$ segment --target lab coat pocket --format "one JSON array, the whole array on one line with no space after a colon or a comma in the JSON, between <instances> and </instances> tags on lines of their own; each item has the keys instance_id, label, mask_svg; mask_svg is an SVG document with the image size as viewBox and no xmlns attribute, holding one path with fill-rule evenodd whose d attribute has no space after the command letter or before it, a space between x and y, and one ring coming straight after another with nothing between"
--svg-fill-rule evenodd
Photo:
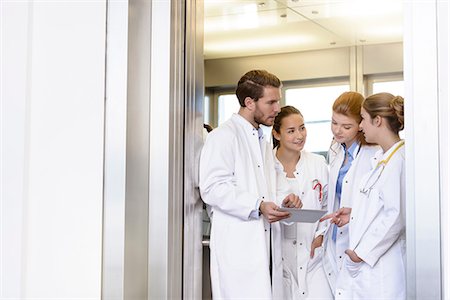
<instances>
[{"instance_id":1,"label":"lab coat pocket","mask_svg":"<svg viewBox=\"0 0 450 300\"><path fill-rule=\"evenodd\" d=\"M299 293L298 289L298 285L292 272L287 266L283 265L283 283L284 295L285 299L294 299L294 295L298 295Z\"/></svg>"},{"instance_id":2,"label":"lab coat pocket","mask_svg":"<svg viewBox=\"0 0 450 300\"><path fill-rule=\"evenodd\" d=\"M310 259L308 263L308 267L307 271L310 272L314 269L321 263L323 254L323 246L321 246L314 249L314 257Z\"/></svg>"},{"instance_id":3,"label":"lab coat pocket","mask_svg":"<svg viewBox=\"0 0 450 300\"><path fill-rule=\"evenodd\" d=\"M360 272L362 266L364 262L354 262L349 258L351 257L346 256L344 261L344 265L351 277L355 278Z\"/></svg>"}]
</instances>

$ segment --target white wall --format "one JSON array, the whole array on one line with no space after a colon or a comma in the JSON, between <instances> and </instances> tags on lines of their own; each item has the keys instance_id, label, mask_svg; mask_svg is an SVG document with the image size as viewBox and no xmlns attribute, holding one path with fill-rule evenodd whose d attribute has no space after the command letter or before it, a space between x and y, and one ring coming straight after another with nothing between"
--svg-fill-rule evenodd
<instances>
[{"instance_id":1,"label":"white wall","mask_svg":"<svg viewBox=\"0 0 450 300\"><path fill-rule=\"evenodd\" d=\"M1 224L1 285L0 298L36 299L100 299L101 287L102 192L103 180L103 145L106 1L33 1L27 2L1 1L1 9Z\"/></svg>"},{"instance_id":2,"label":"white wall","mask_svg":"<svg viewBox=\"0 0 450 300\"><path fill-rule=\"evenodd\" d=\"M449 119L450 113L449 94L450 76L449 78L450 64L450 49L449 45L450 23L449 19L450 15L450 5L448 1L441 1L437 3L437 14L438 26L437 30L438 48L438 70L439 78L438 85L440 136L440 200L441 233L442 273L442 299L450 299L450 242L449 238L450 234L450 161L449 155L450 151L450 123Z\"/></svg>"},{"instance_id":3,"label":"white wall","mask_svg":"<svg viewBox=\"0 0 450 300\"><path fill-rule=\"evenodd\" d=\"M449 223L448 187L449 179L449 137L448 74L449 66L448 29L449 7L447 2L435 0L431 1L408 1L404 2L405 14L405 32L404 36L405 60L405 119L406 141L406 183L408 187L406 194L406 202L407 216L406 220L407 238L407 275L408 299L448 299L449 249L448 243Z\"/></svg>"},{"instance_id":4,"label":"white wall","mask_svg":"<svg viewBox=\"0 0 450 300\"><path fill-rule=\"evenodd\" d=\"M205 60L205 87L235 86L236 82L243 74L252 69L265 69L275 74L283 81L327 78L331 77L350 76L353 67L360 67L364 74L371 74L403 72L403 47L402 43L389 43L391 44L370 45L358 47L362 50L361 59L361 66L353 66L352 48L348 47L291 53L220 59Z\"/></svg>"}]
</instances>

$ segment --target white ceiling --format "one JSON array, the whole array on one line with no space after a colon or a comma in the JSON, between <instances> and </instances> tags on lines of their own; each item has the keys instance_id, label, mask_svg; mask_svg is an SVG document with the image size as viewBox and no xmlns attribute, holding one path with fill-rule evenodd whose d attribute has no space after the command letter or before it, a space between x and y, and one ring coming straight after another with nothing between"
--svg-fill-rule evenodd
<instances>
[{"instance_id":1,"label":"white ceiling","mask_svg":"<svg viewBox=\"0 0 450 300\"><path fill-rule=\"evenodd\" d=\"M357 45L366 45L383 43L400 42L403 36L402 27L403 21L402 0L250 0L204 0L204 35L204 58L209 59L303 51Z\"/></svg>"}]
</instances>

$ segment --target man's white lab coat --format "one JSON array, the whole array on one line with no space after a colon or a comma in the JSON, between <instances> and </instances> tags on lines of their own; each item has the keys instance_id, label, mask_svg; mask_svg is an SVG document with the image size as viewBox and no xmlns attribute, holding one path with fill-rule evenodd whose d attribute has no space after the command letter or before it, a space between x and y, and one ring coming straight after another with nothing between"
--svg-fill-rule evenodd
<instances>
[{"instance_id":1,"label":"man's white lab coat","mask_svg":"<svg viewBox=\"0 0 450 300\"><path fill-rule=\"evenodd\" d=\"M209 134L202 150L200 162L200 190L203 201L212 207L212 223L210 240L211 260L211 278L213 299L282 299L282 271L280 245L280 227L278 222L271 225L263 217L256 214L256 218L250 217L251 211L258 210L256 206L258 199L265 201L276 201L276 178L272 151L270 145L266 140L259 141L258 132L248 121L238 114L234 114L229 120ZM272 279L269 270L270 251L272 251ZM270 233L272 229L272 250L270 240Z\"/></svg>"}]
</instances>

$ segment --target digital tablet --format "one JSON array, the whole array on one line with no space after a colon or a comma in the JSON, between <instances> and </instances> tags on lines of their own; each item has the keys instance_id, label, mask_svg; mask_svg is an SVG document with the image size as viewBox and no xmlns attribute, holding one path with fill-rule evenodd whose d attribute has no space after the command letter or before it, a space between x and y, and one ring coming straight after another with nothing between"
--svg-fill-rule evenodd
<instances>
[{"instance_id":1,"label":"digital tablet","mask_svg":"<svg viewBox=\"0 0 450 300\"><path fill-rule=\"evenodd\" d=\"M281 207L277 210L281 211L285 211L290 213L292 215L288 218L281 221L288 222L314 223L316 222L328 211L324 210L315 210L296 208L291 208Z\"/></svg>"}]
</instances>

